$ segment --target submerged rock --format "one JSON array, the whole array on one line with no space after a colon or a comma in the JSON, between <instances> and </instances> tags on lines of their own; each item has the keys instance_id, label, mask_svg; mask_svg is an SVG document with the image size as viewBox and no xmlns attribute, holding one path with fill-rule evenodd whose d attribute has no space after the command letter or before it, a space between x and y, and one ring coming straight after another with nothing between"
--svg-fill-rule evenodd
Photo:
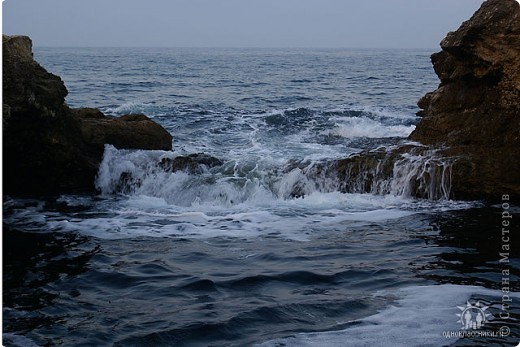
<instances>
[{"instance_id":1,"label":"submerged rock","mask_svg":"<svg viewBox=\"0 0 520 347\"><path fill-rule=\"evenodd\" d=\"M104 144L112 144L118 148L172 150L172 137L164 128L143 115L128 115L117 118L106 116L97 109L70 109L65 103L67 90L61 78L48 72L32 58L32 43L29 37L21 36L3 36L3 117L4 193L15 195L34 195L93 192L95 176L103 156Z\"/></svg>"},{"instance_id":2,"label":"submerged rock","mask_svg":"<svg viewBox=\"0 0 520 347\"><path fill-rule=\"evenodd\" d=\"M520 196L520 13L520 4L514 0L489 0L484 2L479 10L455 32L450 32L441 43L442 52L433 54L431 58L435 71L441 82L437 90L426 95L417 103L422 110L418 113L422 118L415 131L410 135L410 139L435 147L448 146L443 154L459 159L453 163L452 191L455 198L496 198L506 194Z\"/></svg>"},{"instance_id":3,"label":"submerged rock","mask_svg":"<svg viewBox=\"0 0 520 347\"><path fill-rule=\"evenodd\" d=\"M168 172L186 171L191 174L202 174L205 168L210 168L223 165L223 162L219 159L206 154L201 153L197 153L184 156L179 156L172 159L168 158L163 158L159 164L162 169Z\"/></svg>"}]
</instances>

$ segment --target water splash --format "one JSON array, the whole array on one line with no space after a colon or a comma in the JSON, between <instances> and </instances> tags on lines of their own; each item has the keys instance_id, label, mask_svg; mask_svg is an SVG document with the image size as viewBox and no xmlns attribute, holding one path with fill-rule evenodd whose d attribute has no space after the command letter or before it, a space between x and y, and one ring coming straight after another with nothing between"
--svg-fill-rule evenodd
<instances>
[{"instance_id":1,"label":"water splash","mask_svg":"<svg viewBox=\"0 0 520 347\"><path fill-rule=\"evenodd\" d=\"M430 149L420 146L405 146L393 148L383 148L373 151L366 151L324 166L320 165L310 170L319 182L320 189L325 190L335 189L345 193L367 193L379 195L390 195L411 198L422 198L430 200L449 200L451 196L452 176L452 166L456 159L445 157L439 154L440 149Z\"/></svg>"},{"instance_id":2,"label":"water splash","mask_svg":"<svg viewBox=\"0 0 520 347\"><path fill-rule=\"evenodd\" d=\"M244 203L253 204L264 204L273 199L285 200L304 197L316 192L368 193L372 194L422 198L432 200L448 200L451 193L452 165L455 160L438 155L438 151L420 147L382 148L375 151L363 152L341 160L321 162L305 161L307 162L290 161L281 167L272 162L246 162L229 161L210 168L201 164L197 171L167 170L160 166L165 159L172 160L175 156L173 152L119 150L107 144L95 185L103 195L115 194L137 194L162 198L169 203L181 206L189 206L195 204L220 204L225 206Z\"/></svg>"},{"instance_id":3,"label":"water splash","mask_svg":"<svg viewBox=\"0 0 520 347\"><path fill-rule=\"evenodd\" d=\"M407 153L402 155L402 159L398 160L394 165L393 176L390 186L392 194L402 196L412 196L424 198L431 200L448 200L451 195L452 169L454 159L437 156L437 150L429 150L422 154L415 154Z\"/></svg>"}]
</instances>

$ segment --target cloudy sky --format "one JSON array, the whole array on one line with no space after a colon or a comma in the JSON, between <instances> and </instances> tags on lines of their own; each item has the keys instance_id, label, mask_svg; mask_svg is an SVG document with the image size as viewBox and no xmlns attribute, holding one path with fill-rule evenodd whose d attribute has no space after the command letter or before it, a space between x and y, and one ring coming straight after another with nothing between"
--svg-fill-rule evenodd
<instances>
[{"instance_id":1,"label":"cloudy sky","mask_svg":"<svg viewBox=\"0 0 520 347\"><path fill-rule=\"evenodd\" d=\"M3 32L7 34L22 34L31 36L36 46L98 46L241 47L331 47L354 48L435 48L448 31L454 30L480 7L481 0L157 0L4 0L3 5Z\"/></svg>"}]
</instances>

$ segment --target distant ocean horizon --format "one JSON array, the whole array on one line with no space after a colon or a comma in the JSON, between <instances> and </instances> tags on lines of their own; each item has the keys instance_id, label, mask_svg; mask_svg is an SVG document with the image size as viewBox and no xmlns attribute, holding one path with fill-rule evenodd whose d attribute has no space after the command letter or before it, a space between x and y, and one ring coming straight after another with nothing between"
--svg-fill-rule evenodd
<instances>
[{"instance_id":1,"label":"distant ocean horizon","mask_svg":"<svg viewBox=\"0 0 520 347\"><path fill-rule=\"evenodd\" d=\"M404 51L428 51L432 54L440 50L440 41L439 45L431 47L357 47L339 46L335 47L331 46L282 46L271 46L273 47L265 46L184 46L152 45L148 46L130 45L126 46L102 45L79 45L75 46L67 45L40 45L36 42L33 41L33 47L35 50L56 49L79 49L83 48L88 49L182 49L204 49L227 50L327 50L331 51L336 50L361 51L384 51L386 50L395 51L399 50Z\"/></svg>"},{"instance_id":2,"label":"distant ocean horizon","mask_svg":"<svg viewBox=\"0 0 520 347\"><path fill-rule=\"evenodd\" d=\"M456 201L448 195L425 200L411 196L398 179L381 183L380 192L341 192L337 177L324 176L318 168L366 150L384 150L411 142L407 138L419 122L417 100L440 84L430 63L430 55L439 49L258 48L100 47L34 47L34 57L43 67L62 78L69 92L66 101L71 107L96 107L111 116L142 112L166 128L173 136L173 152L117 149L108 145L95 183L100 193L94 196L72 195L34 199L4 198L4 339L14 346L55 345L178 346L377 346L512 345L520 339L518 294L511 292L510 318L501 321L503 264L498 261L501 241L498 229L502 207L479 201ZM202 166L198 172L160 170L161 160L202 153L219 159L222 165ZM474 314L485 308L484 331L495 332L505 325L511 329L507 336L472 336L461 339L456 333L467 327L461 312ZM519 283L520 258L511 257L511 283ZM412 166L430 158L403 158L402 165ZM21 257L18 245L27 245Z\"/></svg>"}]
</instances>

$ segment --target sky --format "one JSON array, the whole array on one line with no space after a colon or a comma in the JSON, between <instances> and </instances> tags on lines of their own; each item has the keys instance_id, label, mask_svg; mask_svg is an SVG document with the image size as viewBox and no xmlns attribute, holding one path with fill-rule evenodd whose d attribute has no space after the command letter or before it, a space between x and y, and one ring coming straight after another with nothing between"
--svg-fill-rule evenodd
<instances>
[{"instance_id":1,"label":"sky","mask_svg":"<svg viewBox=\"0 0 520 347\"><path fill-rule=\"evenodd\" d=\"M479 8L482 0L156 0L3 0L3 34L30 35L35 46L88 47L277 47L347 48L436 48L447 32L455 30Z\"/></svg>"}]
</instances>

